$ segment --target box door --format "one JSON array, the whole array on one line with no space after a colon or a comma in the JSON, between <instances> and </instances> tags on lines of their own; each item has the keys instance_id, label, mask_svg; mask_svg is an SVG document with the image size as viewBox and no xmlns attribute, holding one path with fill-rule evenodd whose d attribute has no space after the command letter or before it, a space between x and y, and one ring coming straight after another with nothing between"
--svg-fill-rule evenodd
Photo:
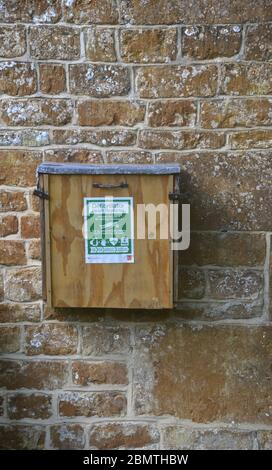
<instances>
[{"instance_id":1,"label":"box door","mask_svg":"<svg viewBox=\"0 0 272 470\"><path fill-rule=\"evenodd\" d=\"M160 219L157 215L157 239L144 239L138 240L136 236L137 220L137 204L169 204L169 194L173 189L173 175L45 175L44 178L48 178L48 188L49 196L46 225L49 233L47 247L47 261L50 265L47 271L51 273L47 278L47 291L51 297L53 307L87 307L128 308L169 308L173 307L172 290L173 277L172 254L170 247L170 239L159 239ZM126 263L110 264L106 263L90 264L85 263L85 243L82 229L83 223L83 213L84 197L132 197L134 210L134 263ZM126 182L129 187L112 189L99 188L98 185L117 184Z\"/></svg>"}]
</instances>

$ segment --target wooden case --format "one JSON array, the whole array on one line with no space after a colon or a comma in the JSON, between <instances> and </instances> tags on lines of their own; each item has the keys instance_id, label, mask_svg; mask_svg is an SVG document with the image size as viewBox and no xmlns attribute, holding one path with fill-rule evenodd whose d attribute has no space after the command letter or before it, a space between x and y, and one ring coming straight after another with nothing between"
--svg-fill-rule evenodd
<instances>
[{"instance_id":1,"label":"wooden case","mask_svg":"<svg viewBox=\"0 0 272 470\"><path fill-rule=\"evenodd\" d=\"M137 224L137 204L170 204L170 196L177 188L177 176L181 170L178 164L162 165L95 165L43 163L38 167L39 186L35 193L41 197L43 285L44 298L49 306L58 307L135 308L153 309L172 308L176 296L177 286L177 252L171 251L171 238L159 239L160 217L156 219L157 237L153 239L134 239L134 249L135 259L134 263L92 264L85 263L85 247L83 227L83 198L107 197L133 197L135 235ZM106 188L110 185L116 187Z\"/></svg>"}]
</instances>

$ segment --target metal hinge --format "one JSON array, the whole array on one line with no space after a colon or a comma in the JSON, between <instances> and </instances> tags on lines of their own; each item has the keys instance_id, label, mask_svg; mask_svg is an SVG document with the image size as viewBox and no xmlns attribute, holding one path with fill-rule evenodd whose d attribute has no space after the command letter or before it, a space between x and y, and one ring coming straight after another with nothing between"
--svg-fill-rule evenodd
<instances>
[{"instance_id":1,"label":"metal hinge","mask_svg":"<svg viewBox=\"0 0 272 470\"><path fill-rule=\"evenodd\" d=\"M34 195L42 199L50 200L49 199L49 195L43 191L38 187L33 191L33 195Z\"/></svg>"},{"instance_id":2,"label":"metal hinge","mask_svg":"<svg viewBox=\"0 0 272 470\"><path fill-rule=\"evenodd\" d=\"M182 194L177 192L170 192L169 195L169 199L172 201L177 201L181 199L182 198Z\"/></svg>"},{"instance_id":3,"label":"metal hinge","mask_svg":"<svg viewBox=\"0 0 272 470\"><path fill-rule=\"evenodd\" d=\"M169 199L175 201L182 200L184 201L192 198L192 193L189 191L185 192L173 192L169 193Z\"/></svg>"}]
</instances>

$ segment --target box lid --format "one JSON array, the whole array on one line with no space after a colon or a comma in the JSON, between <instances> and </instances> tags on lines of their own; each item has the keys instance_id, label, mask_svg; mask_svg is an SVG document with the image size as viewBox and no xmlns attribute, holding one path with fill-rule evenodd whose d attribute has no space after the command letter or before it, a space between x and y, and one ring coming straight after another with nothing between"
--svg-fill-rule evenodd
<instances>
[{"instance_id":1,"label":"box lid","mask_svg":"<svg viewBox=\"0 0 272 470\"><path fill-rule=\"evenodd\" d=\"M179 174L181 169L178 163L156 164L90 164L68 163L43 162L37 167L37 174L97 174L148 174L160 175L166 174Z\"/></svg>"}]
</instances>

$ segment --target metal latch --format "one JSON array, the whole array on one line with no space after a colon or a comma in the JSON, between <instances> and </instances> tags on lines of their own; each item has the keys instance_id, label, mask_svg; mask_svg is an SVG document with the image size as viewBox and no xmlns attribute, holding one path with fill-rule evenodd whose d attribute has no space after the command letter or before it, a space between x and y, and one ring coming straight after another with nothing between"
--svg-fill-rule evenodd
<instances>
[{"instance_id":1,"label":"metal latch","mask_svg":"<svg viewBox=\"0 0 272 470\"><path fill-rule=\"evenodd\" d=\"M173 192L169 192L169 200L174 201L179 201L181 198L182 200L183 195L180 190L181 188L181 177L182 176L178 175L175 180L174 189L174 191Z\"/></svg>"},{"instance_id":2,"label":"metal latch","mask_svg":"<svg viewBox=\"0 0 272 470\"><path fill-rule=\"evenodd\" d=\"M115 184L108 184L98 183L94 182L93 185L94 188L107 189L127 188L128 188L128 184L126 182L122 182Z\"/></svg>"}]
</instances>

